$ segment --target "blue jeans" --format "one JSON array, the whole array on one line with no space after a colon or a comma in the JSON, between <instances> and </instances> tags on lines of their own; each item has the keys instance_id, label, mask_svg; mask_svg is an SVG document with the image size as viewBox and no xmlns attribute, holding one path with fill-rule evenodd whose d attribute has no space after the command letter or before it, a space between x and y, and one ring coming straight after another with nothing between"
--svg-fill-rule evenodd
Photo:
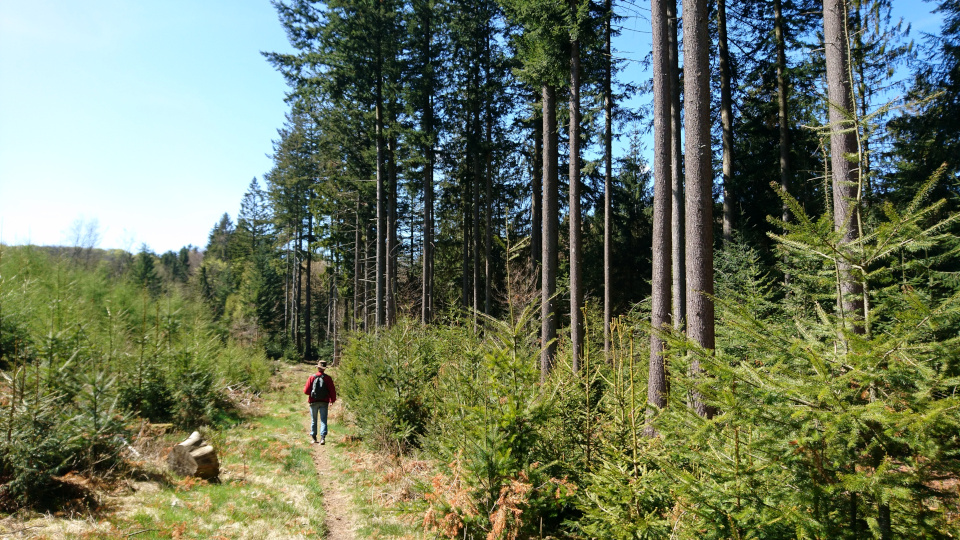
<instances>
[{"instance_id":1,"label":"blue jeans","mask_svg":"<svg viewBox=\"0 0 960 540\"><path fill-rule=\"evenodd\" d=\"M324 402L309 403L311 412L311 436L316 439L318 431L317 428L318 413L319 411L320 426L320 430L319 432L320 438L325 438L328 430L327 425L328 407L330 403Z\"/></svg>"}]
</instances>

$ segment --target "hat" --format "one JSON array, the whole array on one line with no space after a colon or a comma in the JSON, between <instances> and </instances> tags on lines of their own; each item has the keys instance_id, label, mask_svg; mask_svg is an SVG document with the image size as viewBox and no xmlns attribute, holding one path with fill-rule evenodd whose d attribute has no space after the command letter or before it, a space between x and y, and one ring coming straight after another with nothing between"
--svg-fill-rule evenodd
<instances>
[{"instance_id":1,"label":"hat","mask_svg":"<svg viewBox=\"0 0 960 540\"><path fill-rule=\"evenodd\" d=\"M327 368L328 364L326 360L319 360L317 366L319 368Z\"/></svg>"}]
</instances>

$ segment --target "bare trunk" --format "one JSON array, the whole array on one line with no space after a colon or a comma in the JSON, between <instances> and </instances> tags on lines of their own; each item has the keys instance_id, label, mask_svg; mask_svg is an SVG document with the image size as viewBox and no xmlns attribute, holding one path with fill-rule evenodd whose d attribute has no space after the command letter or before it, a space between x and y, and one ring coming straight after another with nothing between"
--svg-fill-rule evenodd
<instances>
[{"instance_id":1,"label":"bare trunk","mask_svg":"<svg viewBox=\"0 0 960 540\"><path fill-rule=\"evenodd\" d=\"M703 348L712 351L715 347L713 288L713 219L712 178L710 132L709 38L707 19L709 12L705 0L683 0L684 24L684 52L685 140L686 146L685 157L686 267L687 285L690 290L686 301L687 336ZM692 392L690 398L692 406L700 416L711 417L714 412L704 404L700 392ZM699 360L695 358L691 362L691 371L695 376L702 373Z\"/></svg>"},{"instance_id":2,"label":"bare trunk","mask_svg":"<svg viewBox=\"0 0 960 540\"><path fill-rule=\"evenodd\" d=\"M848 39L845 32L846 3L842 0L825 0L823 9L826 68L829 106L831 166L833 177L833 210L835 230L842 232L841 259L838 263L840 278L838 302L844 322L856 333L863 333L863 291L861 283L857 280L850 260L853 256L852 248L846 247L860 238L858 189L859 185L859 164L855 162L858 150L855 129L852 121L854 108L848 56Z\"/></svg>"},{"instance_id":3,"label":"bare trunk","mask_svg":"<svg viewBox=\"0 0 960 540\"><path fill-rule=\"evenodd\" d=\"M539 103L540 97L536 96L532 115L534 123L534 156L532 168L531 211L532 215L531 230L531 267L536 275L540 272L542 252L542 199L543 155L542 151L543 145L543 131L542 114L538 114L537 107L543 105Z\"/></svg>"},{"instance_id":4,"label":"bare trunk","mask_svg":"<svg viewBox=\"0 0 960 540\"><path fill-rule=\"evenodd\" d=\"M670 257L671 251L671 132L670 111L671 85L668 46L668 35L669 31L666 0L651 0L653 59L654 150L654 201L652 261L653 266L651 327L648 387L648 403L657 408L666 407L665 343L657 333L670 325L671 273Z\"/></svg>"},{"instance_id":5,"label":"bare trunk","mask_svg":"<svg viewBox=\"0 0 960 540\"><path fill-rule=\"evenodd\" d=\"M492 185L493 181L492 162L492 114L491 109L492 105L488 99L485 109L485 154L486 158L485 169L484 222L485 231L484 238L484 313L490 316L492 305L491 253L492 239ZM486 79L489 84L490 78L490 33L488 28L485 55Z\"/></svg>"},{"instance_id":6,"label":"bare trunk","mask_svg":"<svg viewBox=\"0 0 960 540\"><path fill-rule=\"evenodd\" d=\"M312 249L311 245L313 238L313 216L312 211L308 211L307 246L306 284L306 304L305 309L306 313L305 322L305 337L304 358L308 361L313 360L313 353L312 349L313 337L311 324L312 320L312 291L311 287L312 279Z\"/></svg>"},{"instance_id":7,"label":"bare trunk","mask_svg":"<svg viewBox=\"0 0 960 540\"><path fill-rule=\"evenodd\" d=\"M730 197L730 187L733 169L732 93L731 88L731 78L726 27L726 15L725 10L726 0L717 0L718 12L718 39L721 100L722 145L723 151L722 164L723 186L723 239L725 244L729 243L732 239L733 206Z\"/></svg>"},{"instance_id":8,"label":"bare trunk","mask_svg":"<svg viewBox=\"0 0 960 540\"><path fill-rule=\"evenodd\" d=\"M581 259L582 245L580 191L580 64L579 38L574 38L571 43L570 82L569 167L569 192L570 296L570 315L572 366L574 373L578 372L584 348L583 340L584 330L583 311L583 299ZM576 0L571 0L570 6L576 18Z\"/></svg>"},{"instance_id":9,"label":"bare trunk","mask_svg":"<svg viewBox=\"0 0 960 540\"><path fill-rule=\"evenodd\" d=\"M782 0L774 0L775 22L774 20L777 63L777 79L780 161L780 188L783 193L788 194L790 185L788 106L787 86L786 79L785 37L783 31ZM787 203L782 204L782 220L787 223L790 218Z\"/></svg>"},{"instance_id":10,"label":"bare trunk","mask_svg":"<svg viewBox=\"0 0 960 540\"><path fill-rule=\"evenodd\" d=\"M788 101L786 75L786 63L785 52L786 46L783 28L782 4L781 0L774 0L775 19L774 24L777 61L777 85L780 156L780 188L783 194L790 194L789 132ZM783 222L789 222L790 218L789 207L784 200L781 210ZM789 273L784 273L784 284L789 285L791 277Z\"/></svg>"},{"instance_id":11,"label":"bare trunk","mask_svg":"<svg viewBox=\"0 0 960 540\"><path fill-rule=\"evenodd\" d=\"M612 286L612 162L612 45L612 0L606 0L605 7L606 20L604 30L605 48L604 81L604 182L604 357L608 362L611 358Z\"/></svg>"},{"instance_id":12,"label":"bare trunk","mask_svg":"<svg viewBox=\"0 0 960 540\"><path fill-rule=\"evenodd\" d=\"M480 240L481 236L480 215L480 191L483 184L482 153L481 135L482 131L480 115L480 102L476 104L474 121L476 142L474 157L474 172L472 196L472 261L471 269L472 273L471 288L474 331L478 330L476 315L479 311L480 281Z\"/></svg>"},{"instance_id":13,"label":"bare trunk","mask_svg":"<svg viewBox=\"0 0 960 540\"><path fill-rule=\"evenodd\" d=\"M387 204L388 208L387 245L386 296L385 300L386 318L386 326L392 326L396 320L396 291L398 272L398 255L399 251L397 233L397 211L398 193L396 156L397 152L397 140L392 136L388 143L388 172L389 192ZM396 122L395 118L391 118L392 123Z\"/></svg>"},{"instance_id":14,"label":"bare trunk","mask_svg":"<svg viewBox=\"0 0 960 540\"><path fill-rule=\"evenodd\" d=\"M386 308L385 304L387 261L389 254L387 250L388 223L387 193L388 195L387 176L384 165L385 153L383 106L382 93L382 74L378 63L376 87L376 169L377 191L376 260L376 285L375 324L377 328L386 325Z\"/></svg>"},{"instance_id":15,"label":"bare trunk","mask_svg":"<svg viewBox=\"0 0 960 540\"><path fill-rule=\"evenodd\" d=\"M686 290L685 259L683 151L681 143L682 120L681 115L681 87L679 63L677 4L677 0L667 0L666 5L668 20L668 53L670 61L671 105L671 188L672 192L671 233L673 281L673 320L674 328L681 331L685 330L686 312Z\"/></svg>"},{"instance_id":16,"label":"bare trunk","mask_svg":"<svg viewBox=\"0 0 960 540\"><path fill-rule=\"evenodd\" d=\"M543 106L543 136L544 140L543 187L542 263L541 282L542 301L541 306L541 344L542 348L541 359L541 382L545 382L551 370L556 351L555 341L557 330L556 312L554 295L556 288L558 245L558 208L557 167L558 147L555 88L545 84L543 88L542 102Z\"/></svg>"},{"instance_id":17,"label":"bare trunk","mask_svg":"<svg viewBox=\"0 0 960 540\"><path fill-rule=\"evenodd\" d=\"M360 313L360 290L362 278L360 273L361 269L361 237L360 202L359 192L358 191L355 212L355 227L354 250L354 271L353 290L354 294L353 305L353 313L351 319L351 330L355 331L358 330L358 325L357 318Z\"/></svg>"}]
</instances>

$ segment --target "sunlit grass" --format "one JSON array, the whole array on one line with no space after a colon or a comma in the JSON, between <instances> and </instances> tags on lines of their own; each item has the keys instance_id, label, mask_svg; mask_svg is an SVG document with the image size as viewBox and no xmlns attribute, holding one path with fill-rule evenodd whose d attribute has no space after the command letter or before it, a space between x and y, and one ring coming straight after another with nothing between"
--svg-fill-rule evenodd
<instances>
[{"instance_id":1,"label":"sunlit grass","mask_svg":"<svg viewBox=\"0 0 960 540\"><path fill-rule=\"evenodd\" d=\"M312 538L326 536L321 489L312 459L311 448L304 433L304 410L297 397L283 384L278 389L266 394L259 414L228 430L211 434L209 438L218 449L221 467L220 481L214 483L184 478L153 493L138 494L133 501L125 503L128 510L119 512L108 519L115 534L139 539L162 538ZM296 398L296 405L289 404Z\"/></svg>"}]
</instances>

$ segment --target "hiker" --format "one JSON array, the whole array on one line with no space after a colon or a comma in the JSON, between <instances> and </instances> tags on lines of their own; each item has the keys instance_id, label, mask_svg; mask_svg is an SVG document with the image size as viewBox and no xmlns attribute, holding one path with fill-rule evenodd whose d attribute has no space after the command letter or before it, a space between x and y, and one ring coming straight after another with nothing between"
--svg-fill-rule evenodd
<instances>
[{"instance_id":1,"label":"hiker","mask_svg":"<svg viewBox=\"0 0 960 540\"><path fill-rule=\"evenodd\" d=\"M327 422L328 406L336 401L336 391L332 377L324 373L327 367L327 360L320 360L317 365L317 373L310 376L304 389L304 394L309 395L308 400L311 412L311 436L313 443L325 444L325 437L327 433ZM320 419L319 442L317 438L318 431L317 426L318 412Z\"/></svg>"}]
</instances>

